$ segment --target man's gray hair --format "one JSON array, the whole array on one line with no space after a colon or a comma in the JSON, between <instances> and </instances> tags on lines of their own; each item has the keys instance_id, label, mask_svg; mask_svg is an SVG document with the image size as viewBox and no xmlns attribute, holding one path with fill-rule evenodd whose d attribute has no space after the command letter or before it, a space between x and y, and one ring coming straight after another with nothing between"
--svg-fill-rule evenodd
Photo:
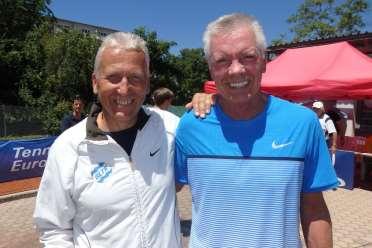
<instances>
[{"instance_id":1,"label":"man's gray hair","mask_svg":"<svg viewBox=\"0 0 372 248\"><path fill-rule=\"evenodd\" d=\"M244 26L251 29L255 35L257 46L263 57L266 47L266 39L261 26L257 20L252 16L240 13L231 13L233 14L225 15L220 17L216 20L208 24L203 36L204 50L205 56L208 61L210 54L210 45L211 37L215 35L225 34L229 34L237 28Z\"/></svg>"},{"instance_id":2,"label":"man's gray hair","mask_svg":"<svg viewBox=\"0 0 372 248\"><path fill-rule=\"evenodd\" d=\"M139 50L143 52L145 56L146 68L149 76L150 69L149 71L150 62L149 53L147 48L146 43L141 37L135 34L126 32L116 32L110 34L104 38L102 43L98 50L95 58L94 71L95 74L99 74L99 70L101 61L102 54L105 49L110 48L126 50L134 49L135 50Z\"/></svg>"}]
</instances>

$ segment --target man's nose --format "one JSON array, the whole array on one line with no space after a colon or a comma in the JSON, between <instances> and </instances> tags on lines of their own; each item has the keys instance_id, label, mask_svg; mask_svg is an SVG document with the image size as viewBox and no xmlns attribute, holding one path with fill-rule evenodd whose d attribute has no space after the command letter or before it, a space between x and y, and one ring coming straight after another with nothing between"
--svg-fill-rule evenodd
<instances>
[{"instance_id":1,"label":"man's nose","mask_svg":"<svg viewBox=\"0 0 372 248\"><path fill-rule=\"evenodd\" d=\"M229 69L229 73L232 74L240 73L244 71L244 66L240 63L238 59L233 59L231 63Z\"/></svg>"},{"instance_id":2,"label":"man's nose","mask_svg":"<svg viewBox=\"0 0 372 248\"><path fill-rule=\"evenodd\" d=\"M120 94L124 94L128 92L129 87L129 83L127 77L123 77L120 83L119 84L118 93Z\"/></svg>"}]
</instances>

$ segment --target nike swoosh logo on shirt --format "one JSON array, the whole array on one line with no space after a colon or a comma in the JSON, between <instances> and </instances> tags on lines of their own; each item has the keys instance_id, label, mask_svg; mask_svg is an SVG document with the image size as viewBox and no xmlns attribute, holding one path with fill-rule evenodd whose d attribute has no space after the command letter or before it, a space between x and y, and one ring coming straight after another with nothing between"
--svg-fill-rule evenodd
<instances>
[{"instance_id":1,"label":"nike swoosh logo on shirt","mask_svg":"<svg viewBox=\"0 0 372 248\"><path fill-rule=\"evenodd\" d=\"M158 149L153 152L150 152L150 156L152 157L161 150L160 149L159 147Z\"/></svg>"},{"instance_id":2,"label":"nike swoosh logo on shirt","mask_svg":"<svg viewBox=\"0 0 372 248\"><path fill-rule=\"evenodd\" d=\"M273 149L277 149L285 147L292 144L293 142L293 141L281 144L277 144L274 140L272 143L272 147Z\"/></svg>"}]
</instances>

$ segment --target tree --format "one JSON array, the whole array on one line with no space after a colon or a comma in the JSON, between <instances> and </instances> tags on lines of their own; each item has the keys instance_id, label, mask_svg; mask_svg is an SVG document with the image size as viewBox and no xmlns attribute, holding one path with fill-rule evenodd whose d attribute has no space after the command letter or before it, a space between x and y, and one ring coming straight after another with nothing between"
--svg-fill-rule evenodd
<instances>
[{"instance_id":1,"label":"tree","mask_svg":"<svg viewBox=\"0 0 372 248\"><path fill-rule=\"evenodd\" d=\"M205 60L203 51L200 47L199 49L185 49L181 50L174 63L176 67L179 72L177 75L177 82L178 88L177 97L175 103L184 105L182 104L189 101L192 95L197 92L201 92L203 88L203 83L209 79L209 75L208 66Z\"/></svg>"},{"instance_id":2,"label":"tree","mask_svg":"<svg viewBox=\"0 0 372 248\"><path fill-rule=\"evenodd\" d=\"M160 87L167 87L174 91L177 91L176 79L175 75L179 74L173 63L174 59L174 55L170 54L170 48L177 44L173 41L169 41L159 40L155 31L149 31L142 27L138 27L133 32L141 37L146 41L149 52L150 58L150 67L151 75L150 82L151 80L150 89L151 92ZM146 100L149 102L149 99Z\"/></svg>"},{"instance_id":3,"label":"tree","mask_svg":"<svg viewBox=\"0 0 372 248\"><path fill-rule=\"evenodd\" d=\"M193 93L202 91L202 85L208 78L208 68L204 58L202 49L184 49L180 51L180 55L176 56L170 53L170 48L177 44L173 41L169 41L159 40L156 32L147 30L143 27L140 27L132 31L140 36L146 41L151 60L150 64L151 76L150 92L160 87L166 87L177 93L173 104L183 105L187 100L188 102ZM146 102L150 102L148 98Z\"/></svg>"},{"instance_id":4,"label":"tree","mask_svg":"<svg viewBox=\"0 0 372 248\"><path fill-rule=\"evenodd\" d=\"M341 35L345 35L353 33L360 31L361 28L365 27L365 23L364 23L360 13L366 12L369 7L368 1L358 0L347 0L335 9L336 15L340 17L337 25L337 29Z\"/></svg>"},{"instance_id":5,"label":"tree","mask_svg":"<svg viewBox=\"0 0 372 248\"><path fill-rule=\"evenodd\" d=\"M342 3L337 5L335 0L305 0L304 4L301 4L296 14L292 15L286 21L294 26L289 30L294 33L293 41L300 41L308 39L326 38L328 37L342 35L347 35L352 33L358 31L365 26L361 16L368 8L368 0L347 0Z\"/></svg>"},{"instance_id":6,"label":"tree","mask_svg":"<svg viewBox=\"0 0 372 248\"><path fill-rule=\"evenodd\" d=\"M21 80L21 89L19 93L21 97L26 104L35 108L35 116L42 121L45 130L50 134L57 134L59 131L60 120L66 112L70 111L71 101L74 95L79 94L89 102L93 99L91 83L91 76L96 52L101 41L93 36L83 34L74 30L66 30L62 32L52 33L39 29L29 35L25 49L35 56L35 63L41 66L28 66Z\"/></svg>"},{"instance_id":7,"label":"tree","mask_svg":"<svg viewBox=\"0 0 372 248\"><path fill-rule=\"evenodd\" d=\"M2 76L2 89L0 93L0 102L7 104L20 104L18 95L19 83L21 77L24 73L24 68L28 65L28 60L23 52L24 41L28 33L42 24L47 18L49 21L52 14L48 7L50 0L0 0L0 73Z\"/></svg>"},{"instance_id":8,"label":"tree","mask_svg":"<svg viewBox=\"0 0 372 248\"><path fill-rule=\"evenodd\" d=\"M44 16L53 16L52 12L48 7L51 1L49 0L2 0L0 3L0 36L1 40L6 39L6 40L13 39L22 40L26 37L27 33L31 30L36 26L40 25L44 20Z\"/></svg>"},{"instance_id":9,"label":"tree","mask_svg":"<svg viewBox=\"0 0 372 248\"><path fill-rule=\"evenodd\" d=\"M286 35L285 34L281 34L280 33L279 38L275 39L272 40L270 45L273 46L275 46L287 43L286 39Z\"/></svg>"}]
</instances>

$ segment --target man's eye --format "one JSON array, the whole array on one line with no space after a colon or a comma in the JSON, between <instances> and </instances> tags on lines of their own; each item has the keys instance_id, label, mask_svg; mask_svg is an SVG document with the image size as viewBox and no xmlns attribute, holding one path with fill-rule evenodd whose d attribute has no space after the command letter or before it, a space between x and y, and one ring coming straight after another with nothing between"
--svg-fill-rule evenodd
<instances>
[{"instance_id":1,"label":"man's eye","mask_svg":"<svg viewBox=\"0 0 372 248\"><path fill-rule=\"evenodd\" d=\"M120 75L108 75L110 76L106 77L107 80L114 84L116 84L120 82L122 78L122 76Z\"/></svg>"},{"instance_id":2,"label":"man's eye","mask_svg":"<svg viewBox=\"0 0 372 248\"><path fill-rule=\"evenodd\" d=\"M144 81L143 77L142 77L138 75L130 75L128 78L129 81L135 83L141 82Z\"/></svg>"},{"instance_id":3,"label":"man's eye","mask_svg":"<svg viewBox=\"0 0 372 248\"><path fill-rule=\"evenodd\" d=\"M218 59L214 62L218 65L225 65L229 64L229 63L228 59L224 58L219 58L221 59Z\"/></svg>"},{"instance_id":4,"label":"man's eye","mask_svg":"<svg viewBox=\"0 0 372 248\"><path fill-rule=\"evenodd\" d=\"M244 61L255 61L257 60L257 56L254 54L245 54L247 55L243 55L241 59Z\"/></svg>"}]
</instances>

